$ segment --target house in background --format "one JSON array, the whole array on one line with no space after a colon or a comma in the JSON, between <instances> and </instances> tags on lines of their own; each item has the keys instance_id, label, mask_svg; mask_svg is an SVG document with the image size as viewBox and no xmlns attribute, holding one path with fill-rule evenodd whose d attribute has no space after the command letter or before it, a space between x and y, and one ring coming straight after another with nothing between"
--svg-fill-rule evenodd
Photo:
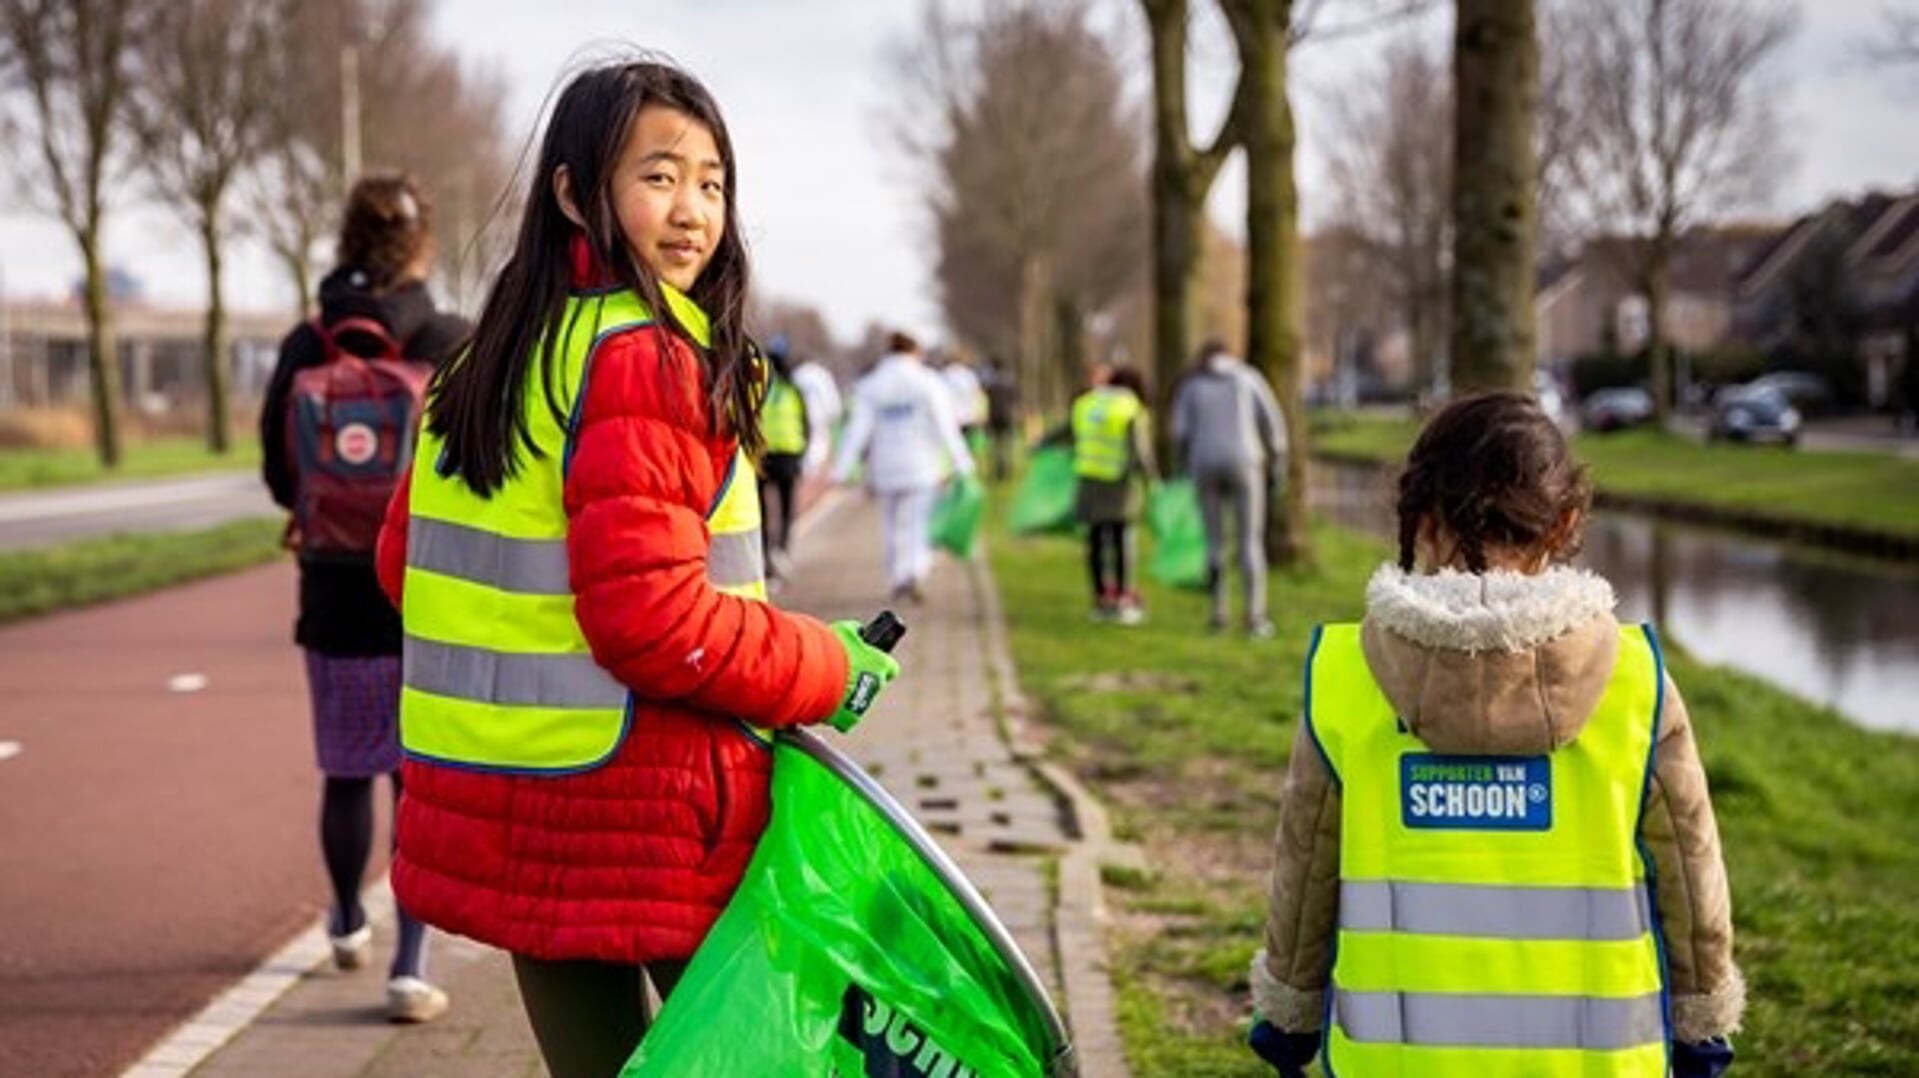
<instances>
[{"instance_id":1,"label":"house in background","mask_svg":"<svg viewBox=\"0 0 1919 1078\"><path fill-rule=\"evenodd\" d=\"M0 300L0 409L19 407L83 407L88 401L90 380L86 320L82 307L72 300ZM114 304L113 319L125 404L152 415L203 405L205 390L202 366L204 310L153 307L133 300ZM292 326L288 315L232 312L227 317L231 382L236 399L255 397L262 391L276 359L278 344Z\"/></svg>"}]
</instances>

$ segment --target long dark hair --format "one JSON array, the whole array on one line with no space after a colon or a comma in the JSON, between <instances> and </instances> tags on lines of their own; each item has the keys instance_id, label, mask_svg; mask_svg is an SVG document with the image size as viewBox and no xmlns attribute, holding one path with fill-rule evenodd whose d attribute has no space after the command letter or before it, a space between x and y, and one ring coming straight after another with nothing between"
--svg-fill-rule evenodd
<instances>
[{"instance_id":1,"label":"long dark hair","mask_svg":"<svg viewBox=\"0 0 1919 1078\"><path fill-rule=\"evenodd\" d=\"M743 328L750 269L736 210L736 170L732 142L715 100L696 78L670 63L645 58L600 65L576 75L561 93L545 133L512 255L489 291L468 351L441 372L432 385L428 427L446 446L442 469L461 478L477 495L488 496L519 470L521 447L539 457L527 422L523 396L535 347L539 347L546 404L563 426L570 402L560 399L560 338L575 328L560 325L573 272L571 244L583 231L563 213L552 187L559 167L567 168L591 257L621 286L635 291L653 315L660 332L677 334L697 355L703 352L666 303L657 276L625 245L609 190L612 174L639 111L651 104L679 110L710 129L724 166L725 223L720 243L689 295L711 319L711 345L703 353L709 432L738 440L750 454L761 448L757 400L764 378L760 361Z\"/></svg>"},{"instance_id":2,"label":"long dark hair","mask_svg":"<svg viewBox=\"0 0 1919 1078\"><path fill-rule=\"evenodd\" d=\"M1490 542L1509 549L1532 550L1553 537L1561 540L1552 557L1567 560L1579 550L1579 533L1557 536L1568 513L1586 514L1592 491L1583 466L1575 460L1561 431L1531 397L1515 392L1492 392L1456 400L1428 421L1411 450L1398 483L1397 510L1401 569L1412 571L1420 521L1429 515L1456 539L1469 571L1486 571L1485 547Z\"/></svg>"}]
</instances>

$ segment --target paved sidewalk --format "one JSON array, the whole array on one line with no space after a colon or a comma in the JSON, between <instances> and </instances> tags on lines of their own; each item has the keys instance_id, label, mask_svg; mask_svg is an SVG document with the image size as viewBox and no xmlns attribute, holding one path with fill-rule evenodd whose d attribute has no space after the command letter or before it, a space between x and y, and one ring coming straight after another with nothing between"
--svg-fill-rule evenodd
<instances>
[{"instance_id":1,"label":"paved sidewalk","mask_svg":"<svg viewBox=\"0 0 1919 1078\"><path fill-rule=\"evenodd\" d=\"M1068 809L1017 760L995 721L994 688L1009 675L990 573L942 556L925 603L896 611L910 628L897 653L906 671L851 737L836 740L926 826L986 896L1065 1009L1060 983L1082 985L1072 1018L1110 1024L1103 973L1090 991L1089 971L1100 969L1096 956L1075 952L1063 965L1054 940L1067 937L1078 952L1097 948L1096 910L1055 910L1055 886L1048 882L1061 853L1070 850ZM282 978L305 971L282 996L190 1072L193 1078L533 1078L544 1075L504 955L469 941L435 935L430 976L448 989L454 1008L435 1024L407 1029L382 1021L383 963L391 945L391 919L376 922L376 960L370 968L346 975L319 964L318 928L275 960ZM870 617L885 605L877 520L871 503L855 494L828 500L799 524L796 580L777 601L827 619ZM179 1078L181 1064L205 1052L190 1041L216 1038L217 1028L189 1025L179 1037L122 1078ZM1075 1039L1088 1048L1081 1073L1089 1078L1122 1074L1106 1028Z\"/></svg>"}]
</instances>

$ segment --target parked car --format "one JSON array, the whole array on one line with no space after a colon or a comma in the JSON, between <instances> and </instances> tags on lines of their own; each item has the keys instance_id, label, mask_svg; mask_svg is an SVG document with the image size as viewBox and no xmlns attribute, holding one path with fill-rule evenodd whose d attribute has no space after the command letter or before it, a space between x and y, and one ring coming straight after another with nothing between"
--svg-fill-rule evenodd
<instances>
[{"instance_id":1,"label":"parked car","mask_svg":"<svg viewBox=\"0 0 1919 1078\"><path fill-rule=\"evenodd\" d=\"M1802 421L1798 411L1782 392L1770 386L1755 383L1723 392L1716 398L1708 433L1709 440L1724 440L1747 443L1772 443L1792 447L1797 444Z\"/></svg>"},{"instance_id":2,"label":"parked car","mask_svg":"<svg viewBox=\"0 0 1919 1078\"><path fill-rule=\"evenodd\" d=\"M1582 404L1580 412L1582 427L1587 431L1603 433L1629 428L1650 422L1654 413L1654 404L1650 394L1645 389L1634 387L1603 389L1588 396Z\"/></svg>"},{"instance_id":3,"label":"parked car","mask_svg":"<svg viewBox=\"0 0 1919 1078\"><path fill-rule=\"evenodd\" d=\"M1763 375L1747 384L1748 388L1773 390L1779 393L1799 412L1809 415L1822 414L1831 410L1834 403L1834 394L1828 380L1816 374L1802 371L1777 371Z\"/></svg>"}]
</instances>

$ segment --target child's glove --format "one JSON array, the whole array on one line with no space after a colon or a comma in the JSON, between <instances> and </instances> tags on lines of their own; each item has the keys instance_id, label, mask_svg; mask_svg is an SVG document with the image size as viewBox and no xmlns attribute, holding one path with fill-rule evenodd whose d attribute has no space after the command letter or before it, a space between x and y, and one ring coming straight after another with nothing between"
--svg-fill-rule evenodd
<instances>
[{"instance_id":1,"label":"child's glove","mask_svg":"<svg viewBox=\"0 0 1919 1078\"><path fill-rule=\"evenodd\" d=\"M1272 1066L1282 1078L1304 1078L1306 1067L1317 1053L1321 1037L1316 1033L1286 1033L1262 1017L1255 1015L1255 1021L1248 1035L1248 1045L1263 1060Z\"/></svg>"},{"instance_id":2,"label":"child's glove","mask_svg":"<svg viewBox=\"0 0 1919 1078\"><path fill-rule=\"evenodd\" d=\"M861 622L850 620L832 623L831 628L847 654L849 671L846 695L838 709L826 720L836 729L843 733L848 732L861 721L876 699L881 689L900 674L900 665L891 655L872 646L860 637Z\"/></svg>"}]
</instances>

